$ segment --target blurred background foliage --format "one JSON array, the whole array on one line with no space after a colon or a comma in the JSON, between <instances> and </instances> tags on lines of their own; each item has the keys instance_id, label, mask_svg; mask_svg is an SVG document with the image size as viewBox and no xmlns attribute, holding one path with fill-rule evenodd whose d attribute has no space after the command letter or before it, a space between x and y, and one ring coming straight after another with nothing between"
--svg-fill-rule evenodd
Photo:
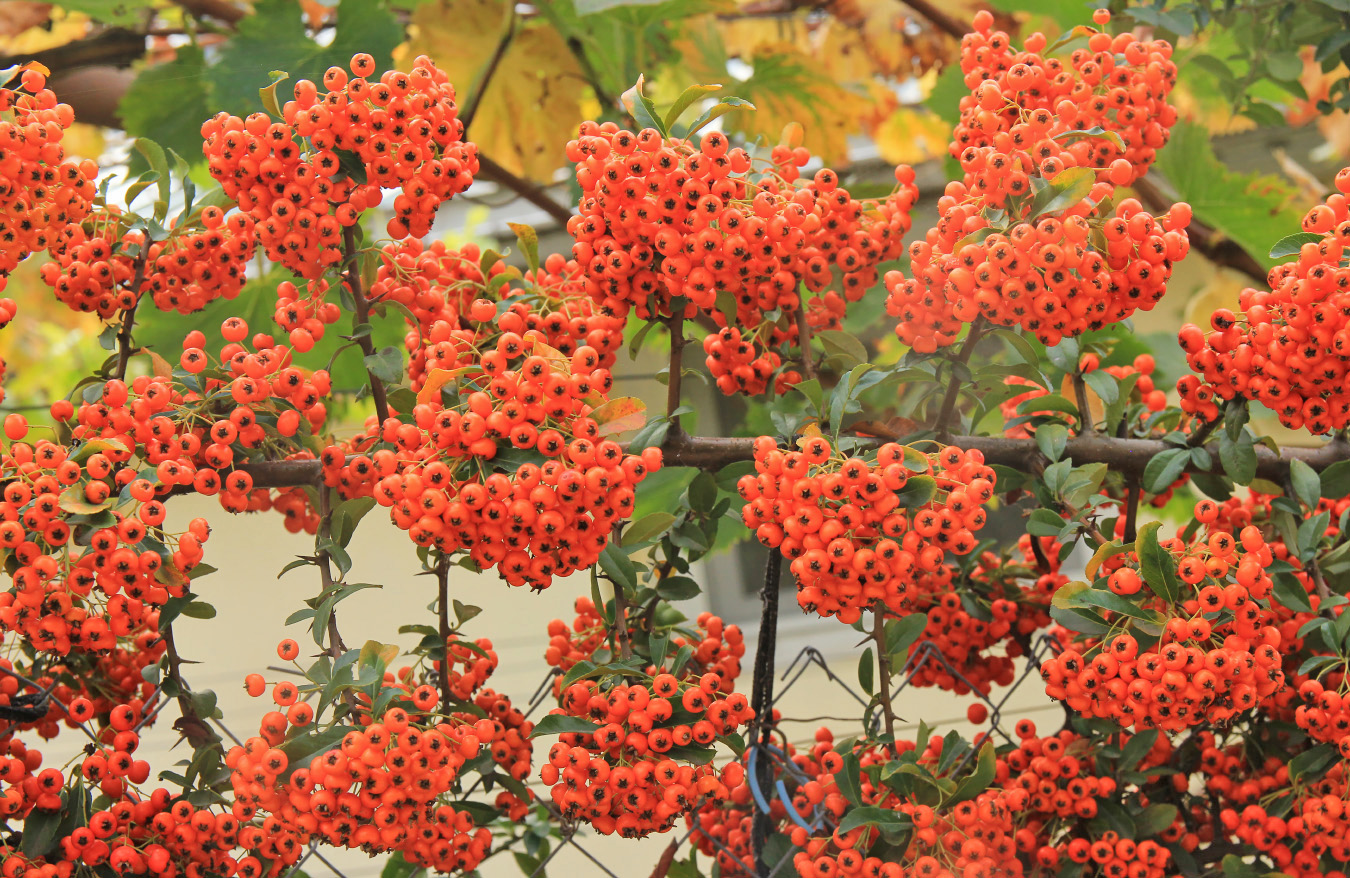
<instances>
[{"instance_id":1,"label":"blurred background foliage","mask_svg":"<svg viewBox=\"0 0 1350 878\"><path fill-rule=\"evenodd\" d=\"M775 144L788 124L801 124L805 144L860 196L889 190L895 163L916 164L930 213L951 165L946 151L957 100L966 91L956 59L959 37L976 10L988 7L1015 37L1040 29L1053 38L1088 20L1096 4L1075 0L671 0L332 0L199 0L0 2L0 66L35 59L53 70L53 86L83 121L67 143L71 151L111 166L126 162L128 137L150 137L201 167L199 124L215 112L252 113L274 70L317 80L326 68L362 50L382 68L406 66L419 54L431 55L458 86L462 115L485 160L478 207L449 214L436 231L453 239L493 238L492 217L515 202L534 210L543 232L560 230L573 195L563 149L583 119L627 121L620 96L642 75L657 106L668 104L691 83L719 83L706 102L731 94L755 103L757 111L729 113L719 122L737 137ZM1150 29L1176 42L1182 79L1173 95L1184 117L1138 196L1152 207L1183 199L1195 208L1194 250L1159 312L1135 318L1139 347L1153 349L1164 371L1180 369L1173 335L1178 324L1235 303L1241 287L1258 283L1271 265L1270 244L1297 230L1300 214L1329 191L1333 175L1350 157L1350 0L1218 0L1113 2L1114 26ZM36 290L35 264L12 281L9 295L26 301L16 331L0 334L0 352L10 364L8 406L34 408L63 393L101 358L98 321L77 319ZM186 328L215 325L227 313L243 313L256 328L269 325L277 276L261 263L240 298L191 316L147 314L137 335L170 360ZM882 361L900 355L876 295L852 309L849 329L876 344ZM334 365L337 388L359 386L359 356L339 357ZM393 313L375 328L381 344L398 344L403 331ZM305 358L309 366L325 366L341 339L333 337Z\"/></svg>"}]
</instances>

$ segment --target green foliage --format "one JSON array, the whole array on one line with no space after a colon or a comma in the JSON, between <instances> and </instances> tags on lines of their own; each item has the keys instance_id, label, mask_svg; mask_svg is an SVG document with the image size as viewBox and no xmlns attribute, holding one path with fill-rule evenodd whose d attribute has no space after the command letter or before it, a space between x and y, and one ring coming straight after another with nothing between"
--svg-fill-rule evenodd
<instances>
[{"instance_id":1,"label":"green foliage","mask_svg":"<svg viewBox=\"0 0 1350 878\"><path fill-rule=\"evenodd\" d=\"M1191 205L1196 219L1230 237L1263 266L1271 267L1278 261L1269 256L1272 241L1277 241L1299 228L1301 214L1291 206L1293 195L1289 187L1277 179L1253 174L1238 174L1227 169L1215 155L1206 130L1196 123L1181 120L1174 128L1170 142L1159 153L1155 168L1168 180L1180 200Z\"/></svg>"},{"instance_id":2,"label":"green foliage","mask_svg":"<svg viewBox=\"0 0 1350 878\"><path fill-rule=\"evenodd\" d=\"M331 41L320 42L305 24L301 6L288 0L262 0L240 22L231 37L208 60L197 45L180 48L174 61L144 69L118 107L130 134L148 137L186 157L197 158L201 153L200 126L208 117L221 110L242 116L263 110L257 93L272 82L271 70L288 72L292 83L301 78L319 82L329 66L346 66L353 54L364 52L373 56L380 72L391 67L393 49L404 40L403 28L385 0L341 0ZM289 99L289 88L280 86L279 102Z\"/></svg>"}]
</instances>

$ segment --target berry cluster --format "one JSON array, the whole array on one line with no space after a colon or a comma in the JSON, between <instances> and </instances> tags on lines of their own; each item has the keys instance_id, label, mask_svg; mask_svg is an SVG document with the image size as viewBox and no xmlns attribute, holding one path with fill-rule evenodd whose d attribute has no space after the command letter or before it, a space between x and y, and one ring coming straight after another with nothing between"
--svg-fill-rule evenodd
<instances>
[{"instance_id":1,"label":"berry cluster","mask_svg":"<svg viewBox=\"0 0 1350 878\"><path fill-rule=\"evenodd\" d=\"M992 684L1009 685L1015 676L1014 660L1025 654L1025 646L1033 632L1049 625L1048 607L1052 593L1069 579L1058 570L1059 545L1051 537L1040 538L1041 550L1039 557L1032 552L1031 537L1023 535L1019 544L1021 560L1006 560L986 552L969 575L962 575L952 564L942 564L936 571L919 573L914 582L913 610L926 613L929 620L914 649L926 642L938 648L950 669L939 662L928 661L911 668L910 685L937 687L963 696L973 689L987 695Z\"/></svg>"},{"instance_id":2,"label":"berry cluster","mask_svg":"<svg viewBox=\"0 0 1350 878\"><path fill-rule=\"evenodd\" d=\"M895 332L904 343L925 354L955 342L963 326L981 317L997 325L1024 328L1048 345L1128 317L1138 308L1150 309L1164 293L1173 262L1187 255L1190 208L1179 203L1164 217L1151 217L1134 198L1108 208L1117 186L1128 186L1146 171L1177 113L1165 102L1177 75L1168 43L1089 31L1086 47L1075 50L1066 62L1042 56L1047 40L1039 33L1028 38L1025 51L1015 52L1007 34L993 29L993 16L987 12L976 15L975 31L962 39L961 62L971 94L964 98L950 153L962 163L963 179L949 184L938 205L943 218L922 240L911 245L910 277L897 271L886 274L888 312L899 319Z\"/></svg>"},{"instance_id":3,"label":"berry cluster","mask_svg":"<svg viewBox=\"0 0 1350 878\"><path fill-rule=\"evenodd\" d=\"M589 416L603 401L613 379L599 364L599 353L583 344L567 359L546 344L538 330L524 333L502 332L489 350L480 350L481 372L462 381L452 378L437 389L435 397L414 407L412 424L392 418L355 442L351 450L364 451L348 462L347 449L332 445L321 454L325 480L347 496L368 495L390 510L391 519L416 543L448 554L463 552L482 569L496 566L509 584L546 588L554 577L595 564L615 524L632 513L635 485L660 464L660 449L650 448L637 455L626 455L618 444L601 436L601 425Z\"/></svg>"},{"instance_id":4,"label":"berry cluster","mask_svg":"<svg viewBox=\"0 0 1350 878\"><path fill-rule=\"evenodd\" d=\"M361 212L382 202L381 189L400 188L387 229L393 238L426 236L439 205L467 189L478 170L477 148L463 140L463 124L457 117L454 90L444 75L428 58L418 57L410 73L388 71L372 82L376 62L368 55L358 53L350 62L351 77L340 67L330 67L323 77L324 93L310 80L299 80L279 122L260 112L243 119L221 113L201 126L208 169L226 193L255 221L258 237L269 257L305 278L314 279L343 260L344 229L355 225Z\"/></svg>"},{"instance_id":5,"label":"berry cluster","mask_svg":"<svg viewBox=\"0 0 1350 878\"><path fill-rule=\"evenodd\" d=\"M414 317L405 341L410 354L409 375L412 388L420 389L433 371L477 367L481 350L488 350L502 334L531 335L568 358L584 345L596 351L598 368L609 369L622 342L626 319L613 315L585 295L577 265L555 253L547 257L538 271L527 272L518 286L510 285L512 271L499 261L487 263L475 244L448 250L441 241L426 245L415 239L386 246L369 296L372 302L395 301L409 310Z\"/></svg>"},{"instance_id":6,"label":"berry cluster","mask_svg":"<svg viewBox=\"0 0 1350 878\"><path fill-rule=\"evenodd\" d=\"M391 708L376 722L346 733L340 745L293 767L281 746L289 722L279 712L264 716L259 735L230 750L226 757L235 796L231 812L242 821L265 815L269 831L258 835L255 855L293 865L311 839L342 847L360 847L371 853L398 851L411 862L443 872L474 869L486 854L492 837L488 829L475 827L471 815L444 802L465 762L478 754L481 740L475 725L457 722L420 726L401 708ZM490 738L492 721L480 720Z\"/></svg>"},{"instance_id":7,"label":"berry cluster","mask_svg":"<svg viewBox=\"0 0 1350 878\"><path fill-rule=\"evenodd\" d=\"M880 447L875 461L838 454L824 437L816 436L804 440L801 451L781 451L770 437L760 437L754 445L755 474L741 477L737 487L744 501L743 520L765 546L781 549L798 581L798 600L803 609L852 624L874 602L897 614L911 611L916 595L916 577L939 570L948 551L964 555L976 547L973 532L983 527L986 516L983 506L994 494L995 476L979 452L951 447L926 455L890 442Z\"/></svg>"},{"instance_id":8,"label":"berry cluster","mask_svg":"<svg viewBox=\"0 0 1350 878\"><path fill-rule=\"evenodd\" d=\"M36 69L25 69L20 76L20 89L0 86L0 281L3 290L12 271L31 254L48 249L65 226L81 222L88 214L96 194L97 166L91 161L77 162L67 159L61 141L75 118L69 105L58 103L55 94L46 87L46 77Z\"/></svg>"},{"instance_id":9,"label":"berry cluster","mask_svg":"<svg viewBox=\"0 0 1350 878\"><path fill-rule=\"evenodd\" d=\"M899 255L917 193L911 168L897 170L898 189L886 199L859 202L840 186L835 172L823 168L806 186L797 186L798 168L810 159L805 149L778 148L762 168L745 149L733 148L723 132L707 132L698 143L661 136L654 128L637 133L609 124L584 123L578 138L567 146L582 193L578 216L568 223L576 242L573 252L590 295L610 313L625 315L631 307L642 318L670 315L676 299L688 302L678 316L708 315L725 330L703 342L710 370L723 392L761 393L783 361L778 348L797 344L796 311L801 308L819 329L836 325L844 303L836 293L802 301L799 290L820 294L838 275L846 300L855 301L876 281L876 264ZM733 318L729 302L721 305L718 293L729 293L735 304Z\"/></svg>"},{"instance_id":10,"label":"berry cluster","mask_svg":"<svg viewBox=\"0 0 1350 878\"><path fill-rule=\"evenodd\" d=\"M674 656L687 645L692 652L678 673L680 678L699 677L710 673L718 675L725 687L732 688L741 671L740 659L745 655L744 637L738 625L726 625L720 617L705 610L695 620L695 628L668 626L656 629L668 636L668 660L673 661ZM561 619L553 619L548 626L549 644L543 655L547 664L565 673L579 662L594 660L595 654L609 642L610 626L606 625L603 616L589 597L581 596L575 600L576 617L570 626ZM653 675L671 670L664 666L650 667L648 673ZM555 695L561 694L562 676L555 677L554 688ZM629 620L630 640L637 632L638 621Z\"/></svg>"},{"instance_id":11,"label":"berry cluster","mask_svg":"<svg viewBox=\"0 0 1350 878\"><path fill-rule=\"evenodd\" d=\"M1155 611L1164 633L1150 645L1129 632L1088 639L1043 662L1041 669L1047 693L1083 715L1109 718L1124 726L1154 727L1173 731L1204 723L1224 722L1277 695L1285 687L1280 632L1272 611L1266 605L1274 585L1266 570L1274 556L1259 528L1248 526L1237 539L1223 530L1189 544L1177 538L1160 543L1182 592L1175 605L1153 596L1143 598L1141 612ZM1137 602L1146 584L1133 551L1116 556L1103 565L1110 592ZM1216 511L1197 510L1197 517L1212 519Z\"/></svg>"},{"instance_id":12,"label":"berry cluster","mask_svg":"<svg viewBox=\"0 0 1350 878\"><path fill-rule=\"evenodd\" d=\"M1350 330L1350 281L1342 267L1343 256L1350 241L1350 169L1346 168L1336 176L1337 192L1306 214L1301 225L1305 232L1321 236L1321 240L1303 244L1297 258L1275 267L1269 274L1270 291L1245 288L1238 297L1239 314L1227 309L1216 310L1210 317L1211 332L1189 323L1179 331L1179 341L1196 376L1186 376L1178 382L1182 409L1208 421L1218 417L1218 401L1242 397L1261 403L1276 412L1283 425L1321 435L1350 425Z\"/></svg>"},{"instance_id":13,"label":"berry cluster","mask_svg":"<svg viewBox=\"0 0 1350 878\"><path fill-rule=\"evenodd\" d=\"M203 208L198 222L169 229L168 238L148 244L143 231L125 229L122 216L113 211L100 212L88 225L66 225L50 247L53 260L42 267L42 277L64 304L76 311L93 312L106 319L119 310L133 309L142 295L149 292L157 309L188 314L200 310L216 298L234 299L244 284L246 267L255 250L253 219L242 213L225 214L217 207Z\"/></svg>"},{"instance_id":14,"label":"berry cluster","mask_svg":"<svg viewBox=\"0 0 1350 878\"><path fill-rule=\"evenodd\" d=\"M735 761L718 770L702 759L696 764L684 764L695 754L712 755L711 746L719 736L733 733L755 716L744 695L724 692L722 678L712 673L682 681L665 672L652 677L620 683L603 691L594 679L577 682L563 690L557 714L585 718L597 724L593 732L566 732L552 748L539 776L551 789L552 799L566 819L589 822L600 833L634 838L670 830L679 816L710 802L722 802L743 782L744 768Z\"/></svg>"}]
</instances>

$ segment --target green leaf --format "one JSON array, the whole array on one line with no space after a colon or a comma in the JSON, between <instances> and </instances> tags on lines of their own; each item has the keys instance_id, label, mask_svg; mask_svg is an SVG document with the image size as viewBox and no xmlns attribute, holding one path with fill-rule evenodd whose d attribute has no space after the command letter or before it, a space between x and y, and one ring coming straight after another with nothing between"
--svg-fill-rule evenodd
<instances>
[{"instance_id":1,"label":"green leaf","mask_svg":"<svg viewBox=\"0 0 1350 878\"><path fill-rule=\"evenodd\" d=\"M828 358L836 358L842 361L844 369L851 369L857 366L868 362L869 356L865 346L854 335L838 330L823 330L815 333L814 338L820 340Z\"/></svg>"},{"instance_id":2,"label":"green leaf","mask_svg":"<svg viewBox=\"0 0 1350 878\"><path fill-rule=\"evenodd\" d=\"M1031 217L1046 215L1065 210L1075 205L1089 195L1096 182L1096 172L1089 168L1068 168L1055 175L1034 199L1029 210Z\"/></svg>"},{"instance_id":3,"label":"green leaf","mask_svg":"<svg viewBox=\"0 0 1350 878\"><path fill-rule=\"evenodd\" d=\"M599 561L601 568L610 579L618 586L630 593L635 591L637 587L637 569L629 557L611 542L605 548L601 553Z\"/></svg>"},{"instance_id":4,"label":"green leaf","mask_svg":"<svg viewBox=\"0 0 1350 878\"><path fill-rule=\"evenodd\" d=\"M699 100L722 89L722 84L703 84L688 86L671 106L664 118L664 124L667 131L672 130L679 117L692 105ZM602 8L623 4L632 0L579 0L576 4L579 14L588 14L582 11L582 5L591 6L602 3ZM647 0L647 2L661 2L661 0Z\"/></svg>"},{"instance_id":5,"label":"green leaf","mask_svg":"<svg viewBox=\"0 0 1350 878\"><path fill-rule=\"evenodd\" d=\"M1285 81L1296 81L1302 73L1304 68L1303 62L1299 55L1291 51L1273 52L1265 57L1265 67L1273 79Z\"/></svg>"},{"instance_id":6,"label":"green leaf","mask_svg":"<svg viewBox=\"0 0 1350 878\"><path fill-rule=\"evenodd\" d=\"M1337 755L1336 749L1332 744L1322 743L1293 757L1288 763L1290 783L1296 783L1309 774L1317 775L1331 765Z\"/></svg>"},{"instance_id":7,"label":"green leaf","mask_svg":"<svg viewBox=\"0 0 1350 878\"><path fill-rule=\"evenodd\" d=\"M408 862L400 851L395 851L386 862L380 873L380 878L421 878L426 872L425 868L412 863Z\"/></svg>"},{"instance_id":8,"label":"green leaf","mask_svg":"<svg viewBox=\"0 0 1350 878\"><path fill-rule=\"evenodd\" d=\"M691 138L701 129L716 119L735 110L755 110L756 106L747 100L732 96L722 98L716 105L703 113L692 122L685 136Z\"/></svg>"},{"instance_id":9,"label":"green leaf","mask_svg":"<svg viewBox=\"0 0 1350 878\"><path fill-rule=\"evenodd\" d=\"M625 548L641 544L660 537L671 527L677 519L672 513L658 511L650 513L641 519L630 524L623 532L621 544Z\"/></svg>"},{"instance_id":10,"label":"green leaf","mask_svg":"<svg viewBox=\"0 0 1350 878\"><path fill-rule=\"evenodd\" d=\"M900 505L906 508L918 508L930 502L936 494L937 489L936 480L930 476L914 476L909 478L898 494Z\"/></svg>"},{"instance_id":11,"label":"green leaf","mask_svg":"<svg viewBox=\"0 0 1350 878\"><path fill-rule=\"evenodd\" d=\"M542 736L568 733L593 734L600 729L600 725L583 718L554 713L542 717L535 725L530 737L533 738Z\"/></svg>"},{"instance_id":12,"label":"green leaf","mask_svg":"<svg viewBox=\"0 0 1350 878\"><path fill-rule=\"evenodd\" d=\"M392 67L392 50L404 40L404 28L382 0L340 0L335 23L323 45L312 38L306 25L302 8L291 0L261 0L253 5L253 13L240 19L231 38L222 44L215 62L207 68L207 80L211 92L210 105L242 117L258 110L258 90L270 84L269 70L287 70L294 80L307 79L318 83L329 66L347 67L353 55L364 51L375 59L377 74Z\"/></svg>"},{"instance_id":13,"label":"green leaf","mask_svg":"<svg viewBox=\"0 0 1350 878\"><path fill-rule=\"evenodd\" d=\"M1236 483L1242 485L1249 485L1256 476L1257 460L1255 449L1250 437L1244 432L1235 442L1225 430L1219 437L1220 462L1226 474Z\"/></svg>"},{"instance_id":14,"label":"green leaf","mask_svg":"<svg viewBox=\"0 0 1350 878\"><path fill-rule=\"evenodd\" d=\"M198 156L201 150L201 125L213 115L209 87L205 79L206 66L202 49L195 45L189 44L178 47L172 60L147 66L142 69L118 103L117 112L125 131L131 136L148 138L183 155Z\"/></svg>"},{"instance_id":15,"label":"green leaf","mask_svg":"<svg viewBox=\"0 0 1350 878\"><path fill-rule=\"evenodd\" d=\"M1169 827L1176 818L1178 810L1175 805L1163 803L1149 805L1141 812L1133 816L1137 834L1141 837L1156 835Z\"/></svg>"},{"instance_id":16,"label":"green leaf","mask_svg":"<svg viewBox=\"0 0 1350 878\"><path fill-rule=\"evenodd\" d=\"M268 86L259 89L259 95L263 106L266 112L277 120L281 119L283 115L281 106L277 100L276 91L278 86L289 79L289 74L284 71L275 70L270 73L272 80Z\"/></svg>"},{"instance_id":17,"label":"green leaf","mask_svg":"<svg viewBox=\"0 0 1350 878\"><path fill-rule=\"evenodd\" d=\"M1172 555L1160 545L1157 534L1162 522L1154 521L1145 524L1139 529L1136 545L1141 567L1140 571L1146 583L1152 591L1169 604L1176 604L1180 601L1181 587L1176 570L1176 562Z\"/></svg>"},{"instance_id":18,"label":"green leaf","mask_svg":"<svg viewBox=\"0 0 1350 878\"><path fill-rule=\"evenodd\" d=\"M625 107L634 119L638 126L644 129L648 128L656 130L664 139L669 133L665 123L657 116L655 106L651 99L644 94L645 75L639 75L635 84L621 95L621 99Z\"/></svg>"},{"instance_id":19,"label":"green leaf","mask_svg":"<svg viewBox=\"0 0 1350 878\"><path fill-rule=\"evenodd\" d=\"M861 776L860 761L856 753L849 751L843 755L843 763L841 771L836 775L835 779L840 791L849 803L859 807L862 803Z\"/></svg>"},{"instance_id":20,"label":"green leaf","mask_svg":"<svg viewBox=\"0 0 1350 878\"><path fill-rule=\"evenodd\" d=\"M344 548L348 546L358 523L376 505L373 497L359 497L341 502L332 511L331 531L333 539Z\"/></svg>"},{"instance_id":21,"label":"green leaf","mask_svg":"<svg viewBox=\"0 0 1350 878\"><path fill-rule=\"evenodd\" d=\"M1133 771L1139 763L1155 744L1160 732L1156 729L1147 729L1131 736L1122 749L1118 768L1122 771Z\"/></svg>"},{"instance_id":22,"label":"green leaf","mask_svg":"<svg viewBox=\"0 0 1350 878\"><path fill-rule=\"evenodd\" d=\"M996 755L992 741L986 740L980 749L972 773L960 782L952 796L943 803L945 808L974 798L984 791L994 779L996 767Z\"/></svg>"},{"instance_id":23,"label":"green leaf","mask_svg":"<svg viewBox=\"0 0 1350 878\"><path fill-rule=\"evenodd\" d=\"M1300 612L1309 613L1313 610L1307 593L1299 583L1296 577L1287 573L1281 573L1273 576L1273 600L1281 606Z\"/></svg>"},{"instance_id":24,"label":"green leaf","mask_svg":"<svg viewBox=\"0 0 1350 878\"><path fill-rule=\"evenodd\" d=\"M907 657L911 647L916 643L925 631L929 618L925 612L915 612L894 620L887 620L883 628L885 648L893 666Z\"/></svg>"},{"instance_id":25,"label":"green leaf","mask_svg":"<svg viewBox=\"0 0 1350 878\"><path fill-rule=\"evenodd\" d=\"M1281 238L1271 249L1268 254L1271 259L1282 260L1298 256L1303 245L1309 243L1317 244L1323 239L1323 235L1309 232L1299 232Z\"/></svg>"},{"instance_id":26,"label":"green leaf","mask_svg":"<svg viewBox=\"0 0 1350 878\"><path fill-rule=\"evenodd\" d=\"M201 619L209 619L214 618L217 614L216 608L211 604L200 601L193 601L182 608L181 615L192 618Z\"/></svg>"},{"instance_id":27,"label":"green leaf","mask_svg":"<svg viewBox=\"0 0 1350 878\"><path fill-rule=\"evenodd\" d=\"M862 826L876 826L884 832L899 832L909 828L912 824L907 817L897 810L872 806L852 808L844 816L837 829L838 833L843 834Z\"/></svg>"},{"instance_id":28,"label":"green leaf","mask_svg":"<svg viewBox=\"0 0 1350 878\"><path fill-rule=\"evenodd\" d=\"M1036 428L1035 439L1038 447L1048 460L1055 462L1059 460L1063 453L1068 439L1069 432L1067 426L1059 423L1046 423Z\"/></svg>"},{"instance_id":29,"label":"green leaf","mask_svg":"<svg viewBox=\"0 0 1350 878\"><path fill-rule=\"evenodd\" d=\"M1321 481L1316 471L1304 461L1296 458L1290 461L1290 478L1296 497L1308 508L1315 509L1321 498Z\"/></svg>"},{"instance_id":30,"label":"green leaf","mask_svg":"<svg viewBox=\"0 0 1350 878\"><path fill-rule=\"evenodd\" d=\"M1172 448L1160 452L1151 457L1145 467L1141 484L1145 491L1155 494L1164 493L1183 473L1189 460L1189 448Z\"/></svg>"},{"instance_id":31,"label":"green leaf","mask_svg":"<svg viewBox=\"0 0 1350 878\"><path fill-rule=\"evenodd\" d=\"M875 663L873 649L869 646L860 657L857 672L859 684L865 693L870 696L875 693Z\"/></svg>"},{"instance_id":32,"label":"green leaf","mask_svg":"<svg viewBox=\"0 0 1350 878\"><path fill-rule=\"evenodd\" d=\"M367 355L363 358L364 365L371 375L387 384L396 384L400 382L403 376L404 367L402 351L393 346L386 346L375 353Z\"/></svg>"},{"instance_id":33,"label":"green leaf","mask_svg":"<svg viewBox=\"0 0 1350 878\"><path fill-rule=\"evenodd\" d=\"M1320 479L1321 494L1328 499L1338 499L1350 494L1350 460L1342 460L1332 464L1322 471Z\"/></svg>"},{"instance_id":34,"label":"green leaf","mask_svg":"<svg viewBox=\"0 0 1350 878\"><path fill-rule=\"evenodd\" d=\"M30 812L22 824L23 836L19 846L24 855L34 858L42 856L52 851L56 846L64 814L62 810L46 811L34 810Z\"/></svg>"},{"instance_id":35,"label":"green leaf","mask_svg":"<svg viewBox=\"0 0 1350 878\"><path fill-rule=\"evenodd\" d=\"M1275 264L1277 258L1261 255L1269 253L1269 242L1282 239L1290 228L1299 228L1302 219L1297 191L1277 177L1233 173L1215 156L1206 127L1192 121L1181 121L1172 128L1170 141L1158 154L1154 169L1166 177L1177 194L1177 199L1190 205L1197 220L1223 233L1268 268Z\"/></svg>"}]
</instances>

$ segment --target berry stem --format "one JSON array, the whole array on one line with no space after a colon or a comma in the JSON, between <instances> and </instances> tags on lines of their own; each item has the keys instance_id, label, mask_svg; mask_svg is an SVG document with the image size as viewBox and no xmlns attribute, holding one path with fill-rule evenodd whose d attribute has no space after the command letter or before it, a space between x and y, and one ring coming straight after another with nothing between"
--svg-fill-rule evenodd
<instances>
[{"instance_id":1,"label":"berry stem","mask_svg":"<svg viewBox=\"0 0 1350 878\"><path fill-rule=\"evenodd\" d=\"M769 743L773 726L772 708L773 700L773 685L782 555L778 548L769 548L760 596L762 608L751 687L751 707L754 713L748 736L751 746L764 747ZM755 875L767 875L774 864L765 862L764 851L773 823L772 816L755 808L753 816L751 834L751 845L756 867ZM767 753L760 753L755 781L762 790L772 786L773 770L772 762Z\"/></svg>"},{"instance_id":2,"label":"berry stem","mask_svg":"<svg viewBox=\"0 0 1350 878\"><path fill-rule=\"evenodd\" d=\"M1079 412L1080 435L1088 436L1095 435L1097 431L1092 414L1087 391L1088 390L1082 370L1076 370L1071 377L1075 394L1075 399Z\"/></svg>"},{"instance_id":3,"label":"berry stem","mask_svg":"<svg viewBox=\"0 0 1350 878\"><path fill-rule=\"evenodd\" d=\"M176 698L180 713L180 719L174 723L174 727L194 749L212 745L220 746L220 738L198 714L192 700L191 691L182 675L182 660L176 648L172 623L165 627L162 637L165 641L168 678L176 684L178 691Z\"/></svg>"},{"instance_id":4,"label":"berry stem","mask_svg":"<svg viewBox=\"0 0 1350 878\"><path fill-rule=\"evenodd\" d=\"M874 622L871 635L876 647L878 671L878 701L883 713L886 734L890 741L890 745L898 758L899 752L895 748L895 726L896 720L890 688L892 671L890 658L886 651L885 624L885 609L879 606L874 611Z\"/></svg>"},{"instance_id":5,"label":"berry stem","mask_svg":"<svg viewBox=\"0 0 1350 878\"><path fill-rule=\"evenodd\" d=\"M316 485L320 518L316 538L317 551L316 558L320 573L324 595L331 595L335 586L330 565L330 554L325 546L331 539L331 526L332 514L330 488L320 480ZM327 621L328 655L335 660L347 650L340 633L335 608L333 608ZM344 693L344 701L353 713L356 708L355 696L347 689Z\"/></svg>"},{"instance_id":6,"label":"berry stem","mask_svg":"<svg viewBox=\"0 0 1350 878\"><path fill-rule=\"evenodd\" d=\"M950 437L949 421L954 414L961 385L960 375L953 373L935 424L936 429L940 437ZM984 322L982 315L972 322L966 339L954 362L963 366L967 364L983 331Z\"/></svg>"},{"instance_id":7,"label":"berry stem","mask_svg":"<svg viewBox=\"0 0 1350 878\"><path fill-rule=\"evenodd\" d=\"M681 403L682 377L682 356L685 343L683 332L683 316L673 314L667 321L670 337L671 348L667 386L667 415L670 420L670 428L667 441L679 441L684 434L681 428L679 416L673 414Z\"/></svg>"},{"instance_id":8,"label":"berry stem","mask_svg":"<svg viewBox=\"0 0 1350 878\"><path fill-rule=\"evenodd\" d=\"M123 319L117 335L118 358L114 375L118 380L124 380L133 351L132 338L139 297L131 306L123 312ZM144 280L147 255L151 243L147 240L143 245L140 253L135 262L135 271L131 286L132 291L138 294Z\"/></svg>"},{"instance_id":9,"label":"berry stem","mask_svg":"<svg viewBox=\"0 0 1350 878\"><path fill-rule=\"evenodd\" d=\"M452 630L450 623L450 601L448 583L448 575L450 564L448 556L442 554L438 560L434 569L437 582L437 600L439 637L445 651L438 679L442 711L448 711L452 698L449 664L448 646Z\"/></svg>"},{"instance_id":10,"label":"berry stem","mask_svg":"<svg viewBox=\"0 0 1350 878\"><path fill-rule=\"evenodd\" d=\"M357 257L356 226L346 226L343 231L344 241L344 260L346 279L353 296L355 304L355 319L357 326L369 325L370 306L368 300L364 296ZM390 416L385 388L382 380L367 369L367 376L379 423L383 425ZM368 332L357 339L364 356L369 357L376 353L373 341Z\"/></svg>"},{"instance_id":11,"label":"berry stem","mask_svg":"<svg viewBox=\"0 0 1350 878\"><path fill-rule=\"evenodd\" d=\"M801 351L801 361L804 378L810 380L816 377L815 365L811 349L812 333L807 317L804 303L799 302L796 312L796 320L799 336L799 344Z\"/></svg>"}]
</instances>

